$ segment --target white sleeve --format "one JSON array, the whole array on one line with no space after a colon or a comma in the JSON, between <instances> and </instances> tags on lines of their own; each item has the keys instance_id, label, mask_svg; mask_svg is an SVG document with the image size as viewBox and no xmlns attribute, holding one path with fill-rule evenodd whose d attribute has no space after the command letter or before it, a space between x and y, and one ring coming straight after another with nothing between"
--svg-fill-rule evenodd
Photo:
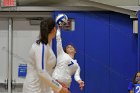
<instances>
[{"instance_id":1,"label":"white sleeve","mask_svg":"<svg viewBox=\"0 0 140 93\"><path fill-rule=\"evenodd\" d=\"M77 67L77 69L74 76L74 79L77 81L81 80L80 75L80 67L77 62L78 69Z\"/></svg>"},{"instance_id":2,"label":"white sleeve","mask_svg":"<svg viewBox=\"0 0 140 93\"><path fill-rule=\"evenodd\" d=\"M35 51L34 54L36 67L38 74L45 83L46 84L50 86L54 91L59 92L62 88L62 87L59 83L52 79L52 77L47 73L49 72L45 70L47 69L42 69L42 50L40 51L38 50L37 52L34 47L34 50L32 48L32 52L33 51ZM45 57L47 57L49 54L50 53L46 53Z\"/></svg>"},{"instance_id":3,"label":"white sleeve","mask_svg":"<svg viewBox=\"0 0 140 93\"><path fill-rule=\"evenodd\" d=\"M54 91L59 92L62 88L62 87L58 82L53 79L52 78L46 71L43 71L39 73L40 76L44 83L50 86Z\"/></svg>"},{"instance_id":4,"label":"white sleeve","mask_svg":"<svg viewBox=\"0 0 140 93\"><path fill-rule=\"evenodd\" d=\"M64 51L62 45L61 33L59 28L58 27L56 35L57 47L57 56L58 56L64 53Z\"/></svg>"}]
</instances>

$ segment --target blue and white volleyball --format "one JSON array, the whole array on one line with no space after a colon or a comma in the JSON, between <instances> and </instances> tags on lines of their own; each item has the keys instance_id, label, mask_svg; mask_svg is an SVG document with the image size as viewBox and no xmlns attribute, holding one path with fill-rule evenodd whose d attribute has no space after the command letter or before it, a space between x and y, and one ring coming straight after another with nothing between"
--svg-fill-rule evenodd
<instances>
[{"instance_id":1,"label":"blue and white volleyball","mask_svg":"<svg viewBox=\"0 0 140 93\"><path fill-rule=\"evenodd\" d=\"M57 18L56 16L56 21L57 25L62 26L66 24L67 24L68 20L68 19L67 15L63 14L58 14Z\"/></svg>"}]
</instances>

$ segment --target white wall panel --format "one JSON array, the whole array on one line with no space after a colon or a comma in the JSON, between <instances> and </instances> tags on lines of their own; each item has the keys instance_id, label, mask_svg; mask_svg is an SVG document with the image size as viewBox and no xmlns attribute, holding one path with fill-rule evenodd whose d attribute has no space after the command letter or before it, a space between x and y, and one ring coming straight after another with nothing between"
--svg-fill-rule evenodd
<instances>
[{"instance_id":1,"label":"white wall panel","mask_svg":"<svg viewBox=\"0 0 140 93\"><path fill-rule=\"evenodd\" d=\"M23 19L13 19L13 69L12 73L13 71L12 76L14 77L12 77L14 81L13 83L17 84L21 84L23 83L25 78L19 77L18 76L18 68L20 64L26 64L28 61L28 54L30 49L32 45L36 40L38 37L39 33L39 29L40 29L39 25L30 25L30 24L29 20ZM22 90L20 88L19 90L17 89L13 91L15 92L14 93Z\"/></svg>"},{"instance_id":2,"label":"white wall panel","mask_svg":"<svg viewBox=\"0 0 140 93\"><path fill-rule=\"evenodd\" d=\"M0 93L6 93L9 91L5 88L8 86L5 85L7 81L6 80L8 77L8 19L4 18L0 18Z\"/></svg>"},{"instance_id":3,"label":"white wall panel","mask_svg":"<svg viewBox=\"0 0 140 93\"><path fill-rule=\"evenodd\" d=\"M4 81L7 77L7 73L8 61L8 19L0 18L0 65L1 63L0 68L0 83L4 83Z\"/></svg>"}]
</instances>

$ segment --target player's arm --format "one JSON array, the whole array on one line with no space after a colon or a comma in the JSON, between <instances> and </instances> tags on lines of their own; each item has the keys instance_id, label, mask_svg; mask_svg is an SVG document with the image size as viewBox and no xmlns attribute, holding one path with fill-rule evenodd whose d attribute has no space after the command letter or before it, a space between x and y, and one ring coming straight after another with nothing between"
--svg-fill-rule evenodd
<instances>
[{"instance_id":1,"label":"player's arm","mask_svg":"<svg viewBox=\"0 0 140 93\"><path fill-rule=\"evenodd\" d=\"M75 73L74 78L77 82L80 80L81 80L80 75L80 68L78 64L77 65L77 69Z\"/></svg>"},{"instance_id":2,"label":"player's arm","mask_svg":"<svg viewBox=\"0 0 140 93\"><path fill-rule=\"evenodd\" d=\"M31 50L34 52L35 62L36 67L38 74L43 81L44 83L45 81L45 84L49 85L54 91L59 92L62 90L62 87L59 83L52 79L52 77L48 74L48 70L47 72L45 68L45 63L47 62L45 62L43 64L42 60L43 56L42 58L43 54L42 56L42 51L37 51L34 49L35 50ZM50 52L46 53L45 57L43 58L47 60L46 61L47 61L48 56L47 58L48 55L49 57L49 53Z\"/></svg>"},{"instance_id":3,"label":"player's arm","mask_svg":"<svg viewBox=\"0 0 140 93\"><path fill-rule=\"evenodd\" d=\"M45 72L41 72L40 74L39 72L40 77L43 81L44 83L45 81L45 84L50 86L56 93L70 93L70 92L67 87L64 87L55 80L51 78L53 77L49 77L51 76L49 74Z\"/></svg>"},{"instance_id":4,"label":"player's arm","mask_svg":"<svg viewBox=\"0 0 140 93\"><path fill-rule=\"evenodd\" d=\"M64 53L64 51L62 45L61 32L59 27L58 27L56 35L57 47L57 56L58 56Z\"/></svg>"},{"instance_id":5,"label":"player's arm","mask_svg":"<svg viewBox=\"0 0 140 93\"><path fill-rule=\"evenodd\" d=\"M84 81L81 80L80 75L80 66L77 64L78 67L75 73L74 77L75 79L78 83L81 90L83 90L84 85Z\"/></svg>"}]
</instances>

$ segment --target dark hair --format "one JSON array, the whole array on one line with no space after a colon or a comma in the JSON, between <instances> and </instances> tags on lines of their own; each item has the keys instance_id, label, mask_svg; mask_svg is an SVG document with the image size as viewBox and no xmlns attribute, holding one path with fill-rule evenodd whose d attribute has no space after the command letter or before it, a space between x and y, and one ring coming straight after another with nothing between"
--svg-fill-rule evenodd
<instances>
[{"instance_id":1,"label":"dark hair","mask_svg":"<svg viewBox=\"0 0 140 93\"><path fill-rule=\"evenodd\" d=\"M64 49L64 52L67 53L66 50L67 46L70 45L75 49L76 52L76 50L75 46L71 43L70 43L66 45Z\"/></svg>"},{"instance_id":2,"label":"dark hair","mask_svg":"<svg viewBox=\"0 0 140 93\"><path fill-rule=\"evenodd\" d=\"M133 84L136 84L137 83L136 80L137 73L140 73L140 71L136 72L133 78L133 81L132 79Z\"/></svg>"},{"instance_id":3,"label":"dark hair","mask_svg":"<svg viewBox=\"0 0 140 93\"><path fill-rule=\"evenodd\" d=\"M49 17L51 18L45 19L47 20L42 20L40 24L40 34L39 39L35 42L38 44L42 43L47 44L48 42L48 36L49 34L55 26L55 20L54 22L53 18Z\"/></svg>"}]
</instances>

